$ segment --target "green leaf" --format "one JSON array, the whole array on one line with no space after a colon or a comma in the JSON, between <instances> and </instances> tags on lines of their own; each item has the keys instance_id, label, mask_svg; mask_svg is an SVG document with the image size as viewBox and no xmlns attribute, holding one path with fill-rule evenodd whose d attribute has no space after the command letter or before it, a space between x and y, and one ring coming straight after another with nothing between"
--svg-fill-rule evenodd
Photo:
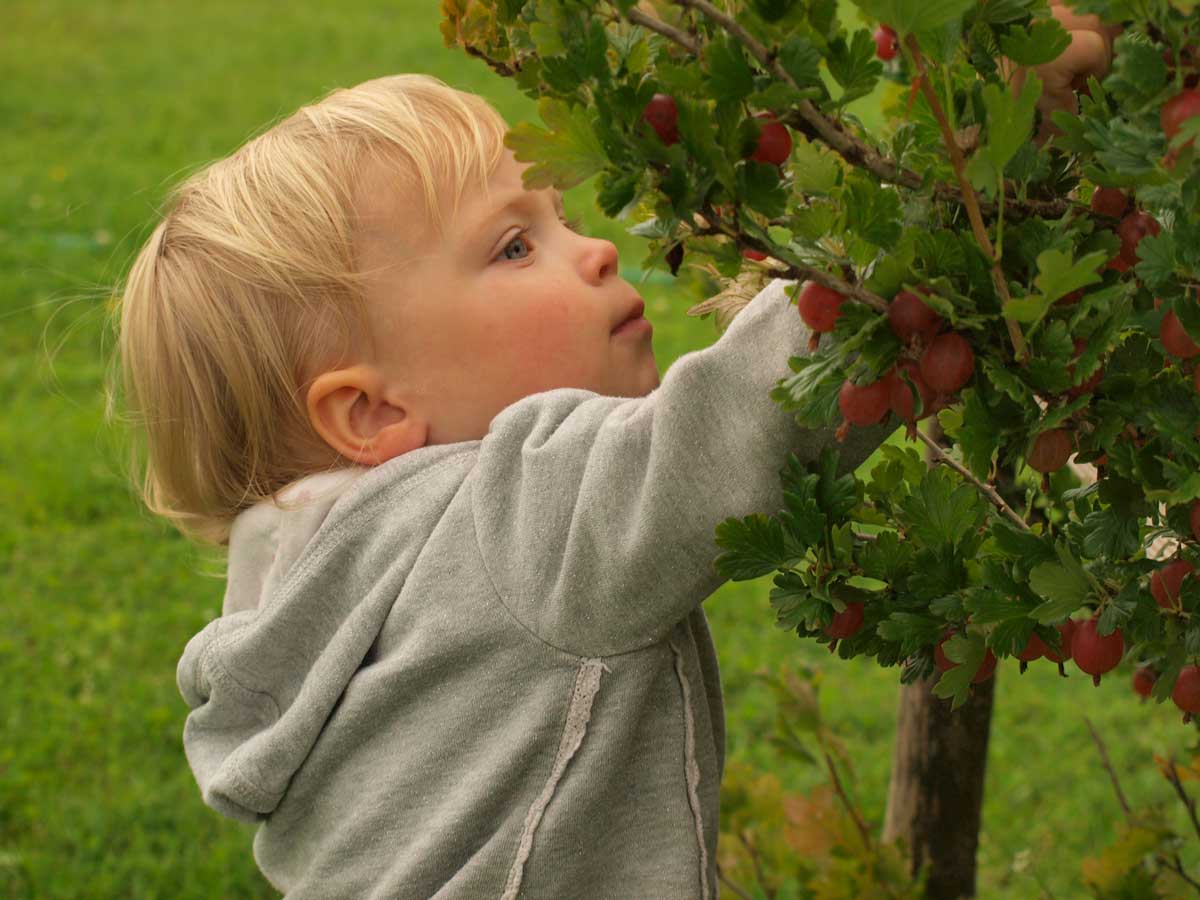
<instances>
[{"instance_id":1,"label":"green leaf","mask_svg":"<svg viewBox=\"0 0 1200 900\"><path fill-rule=\"evenodd\" d=\"M893 612L888 618L880 622L876 632L885 640L900 643L900 653L907 656L916 654L924 648L936 643L940 639L945 623L937 618L915 613Z\"/></svg>"},{"instance_id":2,"label":"green leaf","mask_svg":"<svg viewBox=\"0 0 1200 900\"><path fill-rule=\"evenodd\" d=\"M932 31L960 18L969 10L976 6L976 0L855 0L855 4L869 19L887 23L902 37L915 30Z\"/></svg>"},{"instance_id":3,"label":"green leaf","mask_svg":"<svg viewBox=\"0 0 1200 900\"><path fill-rule=\"evenodd\" d=\"M1083 551L1088 557L1095 558L1106 557L1112 559L1121 559L1133 556L1140 548L1138 519L1120 515L1115 509L1107 508L1089 513L1081 524L1084 530Z\"/></svg>"},{"instance_id":4,"label":"green leaf","mask_svg":"<svg viewBox=\"0 0 1200 900\"><path fill-rule=\"evenodd\" d=\"M952 698L952 709L957 709L966 699L970 690L971 682L983 661L986 653L986 647L982 637L974 634L966 635L959 634L952 637L942 644L943 651L949 660L958 664L943 673L933 688L933 694L943 699Z\"/></svg>"},{"instance_id":5,"label":"green leaf","mask_svg":"<svg viewBox=\"0 0 1200 900\"><path fill-rule=\"evenodd\" d=\"M1167 84L1168 71L1161 49L1143 35L1127 32L1116 38L1113 47L1114 53L1112 70L1105 82L1105 88L1123 108L1136 108L1135 104L1144 104L1154 99Z\"/></svg>"},{"instance_id":6,"label":"green leaf","mask_svg":"<svg viewBox=\"0 0 1200 900\"><path fill-rule=\"evenodd\" d=\"M898 193L881 185L874 179L856 172L849 177L843 199L847 228L865 240L887 250L899 240L902 229L902 210Z\"/></svg>"},{"instance_id":7,"label":"green leaf","mask_svg":"<svg viewBox=\"0 0 1200 900\"><path fill-rule=\"evenodd\" d=\"M839 452L834 446L826 446L821 452L818 462L818 475L816 498L819 506L834 524L841 524L846 520L849 514L859 504L858 483L852 471L838 478Z\"/></svg>"},{"instance_id":8,"label":"green leaf","mask_svg":"<svg viewBox=\"0 0 1200 900\"><path fill-rule=\"evenodd\" d=\"M1176 270L1176 246L1174 232L1165 231L1157 235L1146 235L1137 243L1137 255L1139 259L1135 271L1139 279L1151 290L1161 289L1169 283Z\"/></svg>"},{"instance_id":9,"label":"green leaf","mask_svg":"<svg viewBox=\"0 0 1200 900\"><path fill-rule=\"evenodd\" d=\"M986 479L990 474L992 459L997 447L1001 445L1001 432L993 421L978 391L969 390L964 392L963 420L957 438L966 466L977 478Z\"/></svg>"},{"instance_id":10,"label":"green leaf","mask_svg":"<svg viewBox=\"0 0 1200 900\"><path fill-rule=\"evenodd\" d=\"M755 514L742 519L730 518L717 525L715 543L726 551L718 556L714 563L717 573L733 581L742 581L760 577L786 565L789 561L803 556L804 549L788 539L780 522L763 514Z\"/></svg>"},{"instance_id":11,"label":"green leaf","mask_svg":"<svg viewBox=\"0 0 1200 900\"><path fill-rule=\"evenodd\" d=\"M987 84L982 88L982 98L987 111L987 140L976 152L968 164L967 173L974 187L993 196L1006 165L1019 149L1030 140L1036 106L1042 91L1042 83L1035 73L1029 72L1019 96L1015 98L1005 85Z\"/></svg>"},{"instance_id":12,"label":"green leaf","mask_svg":"<svg viewBox=\"0 0 1200 900\"><path fill-rule=\"evenodd\" d=\"M838 183L841 175L841 166L833 153L825 151L817 144L809 141L801 135L797 135L794 141L790 168L793 175L793 188L807 195L828 195Z\"/></svg>"},{"instance_id":13,"label":"green leaf","mask_svg":"<svg viewBox=\"0 0 1200 900\"><path fill-rule=\"evenodd\" d=\"M833 105L841 106L870 93L882 74L882 66L875 56L875 45L870 33L864 29L855 32L849 45L840 37L830 42L826 55L826 63L830 73L844 92Z\"/></svg>"},{"instance_id":14,"label":"green leaf","mask_svg":"<svg viewBox=\"0 0 1200 900\"><path fill-rule=\"evenodd\" d=\"M719 102L740 100L750 94L755 88L753 73L740 44L724 36L717 36L705 48L705 57L709 66L709 77L707 85L707 93Z\"/></svg>"},{"instance_id":15,"label":"green leaf","mask_svg":"<svg viewBox=\"0 0 1200 900\"><path fill-rule=\"evenodd\" d=\"M978 528L986 516L987 508L974 487L960 481L945 469L939 467L927 471L919 484L900 504L904 520L911 534L925 546L936 547L953 547L969 533Z\"/></svg>"},{"instance_id":16,"label":"green leaf","mask_svg":"<svg viewBox=\"0 0 1200 900\"><path fill-rule=\"evenodd\" d=\"M1102 281L1099 271L1107 260L1107 254L1100 251L1088 254L1076 262L1072 262L1070 254L1056 249L1048 249L1038 255L1036 262L1039 274L1034 280L1039 293L1017 300L1012 300L1004 305L1004 314L1018 322L1035 324L1040 321L1055 301L1075 290Z\"/></svg>"},{"instance_id":17,"label":"green leaf","mask_svg":"<svg viewBox=\"0 0 1200 900\"><path fill-rule=\"evenodd\" d=\"M804 36L794 35L784 43L779 52L779 62L796 83L797 88L811 86L825 86L820 74L821 52L808 40Z\"/></svg>"},{"instance_id":18,"label":"green leaf","mask_svg":"<svg viewBox=\"0 0 1200 900\"><path fill-rule=\"evenodd\" d=\"M737 168L736 185L739 199L757 213L769 218L782 216L786 211L788 197L780 178L779 169L775 165L749 160Z\"/></svg>"},{"instance_id":19,"label":"green leaf","mask_svg":"<svg viewBox=\"0 0 1200 900\"><path fill-rule=\"evenodd\" d=\"M1071 43L1071 36L1057 19L1041 19L1032 21L1027 28L1015 27L1000 38L1000 46L1004 55L1019 65L1030 67L1050 62L1063 53Z\"/></svg>"},{"instance_id":20,"label":"green leaf","mask_svg":"<svg viewBox=\"0 0 1200 900\"><path fill-rule=\"evenodd\" d=\"M862 554L862 567L865 575L890 584L907 571L912 555L912 546L900 541L897 532L885 531L878 534L875 540L866 546Z\"/></svg>"},{"instance_id":21,"label":"green leaf","mask_svg":"<svg viewBox=\"0 0 1200 900\"><path fill-rule=\"evenodd\" d=\"M775 586L770 593L770 602L776 613L776 625L781 628L792 629L802 625L807 629L812 630L818 629L829 622L831 616L829 604L822 598L814 594L802 578L793 572L780 572L773 581Z\"/></svg>"},{"instance_id":22,"label":"green leaf","mask_svg":"<svg viewBox=\"0 0 1200 900\"><path fill-rule=\"evenodd\" d=\"M1034 567L1030 575L1030 587L1046 601L1031 611L1030 616L1043 625L1061 620L1082 606L1091 591L1091 585L1081 565L1062 544L1055 547L1059 561L1042 563Z\"/></svg>"},{"instance_id":23,"label":"green leaf","mask_svg":"<svg viewBox=\"0 0 1200 900\"><path fill-rule=\"evenodd\" d=\"M539 114L549 131L526 122L519 123L505 136L505 145L514 151L515 160L534 163L525 172L523 178L525 187L531 189L554 187L564 190L574 187L604 170L608 163L608 157L592 126L589 109L581 106L570 107L563 102L545 96L538 104Z\"/></svg>"}]
</instances>

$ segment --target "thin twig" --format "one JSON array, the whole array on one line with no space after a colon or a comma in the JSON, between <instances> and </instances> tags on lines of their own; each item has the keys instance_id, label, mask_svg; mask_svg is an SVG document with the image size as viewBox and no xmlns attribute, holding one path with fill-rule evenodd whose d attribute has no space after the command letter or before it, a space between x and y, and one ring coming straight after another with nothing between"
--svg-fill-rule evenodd
<instances>
[{"instance_id":1,"label":"thin twig","mask_svg":"<svg viewBox=\"0 0 1200 900\"><path fill-rule=\"evenodd\" d=\"M827 766L836 793L857 827L859 831L865 846L869 849L873 847L873 841L869 830L866 824L862 819L846 793L831 757L823 742L820 742L822 754Z\"/></svg>"},{"instance_id":2,"label":"thin twig","mask_svg":"<svg viewBox=\"0 0 1200 900\"><path fill-rule=\"evenodd\" d=\"M803 264L788 263L779 259L782 267L772 267L772 273L777 277L788 280L811 281L886 314L889 304L887 300L862 287L858 284L845 281L821 269ZM769 248L764 247L753 241L748 241L722 225L718 217L706 211L702 215L705 221L714 221L718 224L694 229L693 234L700 236L724 236L754 250L769 254Z\"/></svg>"},{"instance_id":3,"label":"thin twig","mask_svg":"<svg viewBox=\"0 0 1200 900\"><path fill-rule=\"evenodd\" d=\"M1200 883L1189 876L1184 870L1178 854L1174 854L1172 860L1165 860L1160 857L1159 860L1165 867L1176 874L1183 880L1193 887L1200 894Z\"/></svg>"},{"instance_id":4,"label":"thin twig","mask_svg":"<svg viewBox=\"0 0 1200 900\"><path fill-rule=\"evenodd\" d=\"M1006 279L984 224L977 196L965 172L966 166L962 151L955 138L945 112L933 87L915 35L909 35L906 44L918 73L917 81L941 129L944 144L950 156L952 166L962 194L962 200L976 240L990 264L993 282L1000 299L1005 303L1011 299ZM1005 321L1017 361L1025 360L1028 352L1020 326L1013 320L1006 317Z\"/></svg>"},{"instance_id":5,"label":"thin twig","mask_svg":"<svg viewBox=\"0 0 1200 900\"><path fill-rule=\"evenodd\" d=\"M696 56L700 51L700 43L690 35L634 7L625 14L629 21L661 35L687 49Z\"/></svg>"},{"instance_id":6,"label":"thin twig","mask_svg":"<svg viewBox=\"0 0 1200 900\"><path fill-rule=\"evenodd\" d=\"M717 867L719 881L742 900L753 900L752 896L725 875L719 863Z\"/></svg>"},{"instance_id":7,"label":"thin twig","mask_svg":"<svg viewBox=\"0 0 1200 900\"><path fill-rule=\"evenodd\" d=\"M1118 800L1128 823L1133 824L1133 814L1125 797L1114 769L1111 764L1104 742L1089 719L1085 715L1084 720L1098 749L1103 767L1108 773Z\"/></svg>"},{"instance_id":8,"label":"thin twig","mask_svg":"<svg viewBox=\"0 0 1200 900\"><path fill-rule=\"evenodd\" d=\"M1009 506L994 488L978 479L964 466L951 457L930 437L918 428L915 433L927 446L938 462L949 466L974 485L998 510L1015 524L1022 529L1027 531L1031 528L1026 521Z\"/></svg>"},{"instance_id":9,"label":"thin twig","mask_svg":"<svg viewBox=\"0 0 1200 900\"><path fill-rule=\"evenodd\" d=\"M1168 778L1187 810L1194 829L1199 837L1200 835L1200 822L1197 818L1195 801L1188 795L1184 789L1176 771L1173 759L1168 759L1169 771Z\"/></svg>"},{"instance_id":10,"label":"thin twig","mask_svg":"<svg viewBox=\"0 0 1200 900\"><path fill-rule=\"evenodd\" d=\"M739 834L739 838L747 849L754 868L756 880L758 881L759 886L765 888L766 882L766 878L762 868L760 857L754 845L747 837L747 832L743 829Z\"/></svg>"}]
</instances>

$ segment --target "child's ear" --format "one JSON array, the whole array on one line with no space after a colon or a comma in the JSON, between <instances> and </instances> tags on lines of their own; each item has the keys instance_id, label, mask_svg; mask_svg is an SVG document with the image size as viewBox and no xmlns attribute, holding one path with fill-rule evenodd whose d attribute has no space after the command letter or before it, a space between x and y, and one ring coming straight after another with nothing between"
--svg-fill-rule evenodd
<instances>
[{"instance_id":1,"label":"child's ear","mask_svg":"<svg viewBox=\"0 0 1200 900\"><path fill-rule=\"evenodd\" d=\"M361 465L377 465L409 451L425 446L428 438L428 424L417 414L396 401L382 375L371 366L359 365L320 374L310 386L307 395L307 406L310 422L325 443L345 458Z\"/></svg>"}]
</instances>

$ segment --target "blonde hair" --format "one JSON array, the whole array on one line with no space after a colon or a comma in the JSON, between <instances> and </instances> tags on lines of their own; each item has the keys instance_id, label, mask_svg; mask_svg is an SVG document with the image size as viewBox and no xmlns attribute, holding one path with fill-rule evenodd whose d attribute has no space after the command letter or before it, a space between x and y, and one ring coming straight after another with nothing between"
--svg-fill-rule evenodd
<instances>
[{"instance_id":1,"label":"blonde hair","mask_svg":"<svg viewBox=\"0 0 1200 900\"><path fill-rule=\"evenodd\" d=\"M120 376L114 376L110 397L136 428L131 473L147 507L193 538L224 544L235 515L300 477L346 463L318 437L306 414L306 383L356 346L364 319L363 274L356 269L353 250L355 197L365 171L381 162L409 196L422 198L424 219L438 237L444 235L443 204L450 198L455 213L467 189L483 188L503 152L504 120L486 101L425 75L397 75L334 91L268 129L233 153L190 176L170 192L163 217L131 265L116 306Z\"/></svg>"}]
</instances>

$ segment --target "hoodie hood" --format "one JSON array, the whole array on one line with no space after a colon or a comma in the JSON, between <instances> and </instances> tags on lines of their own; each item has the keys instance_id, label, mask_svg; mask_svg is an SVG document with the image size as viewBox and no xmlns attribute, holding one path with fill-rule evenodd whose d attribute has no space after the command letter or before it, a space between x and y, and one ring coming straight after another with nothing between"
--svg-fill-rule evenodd
<instances>
[{"instance_id":1,"label":"hoodie hood","mask_svg":"<svg viewBox=\"0 0 1200 900\"><path fill-rule=\"evenodd\" d=\"M190 639L177 666L177 685L191 710L184 727L184 749L206 804L240 821L259 821L273 813L378 637L402 585L446 507L461 485L478 445L444 445L417 450L370 469L358 467L309 476L282 490L276 499L260 503L240 513L231 528L223 614Z\"/></svg>"},{"instance_id":2,"label":"hoodie hood","mask_svg":"<svg viewBox=\"0 0 1200 900\"><path fill-rule=\"evenodd\" d=\"M284 488L273 501L263 501L239 514L232 526L228 545L227 586L222 609L223 616L262 607L320 528L334 505L350 485L369 469L355 467L326 472L306 477Z\"/></svg>"}]
</instances>

